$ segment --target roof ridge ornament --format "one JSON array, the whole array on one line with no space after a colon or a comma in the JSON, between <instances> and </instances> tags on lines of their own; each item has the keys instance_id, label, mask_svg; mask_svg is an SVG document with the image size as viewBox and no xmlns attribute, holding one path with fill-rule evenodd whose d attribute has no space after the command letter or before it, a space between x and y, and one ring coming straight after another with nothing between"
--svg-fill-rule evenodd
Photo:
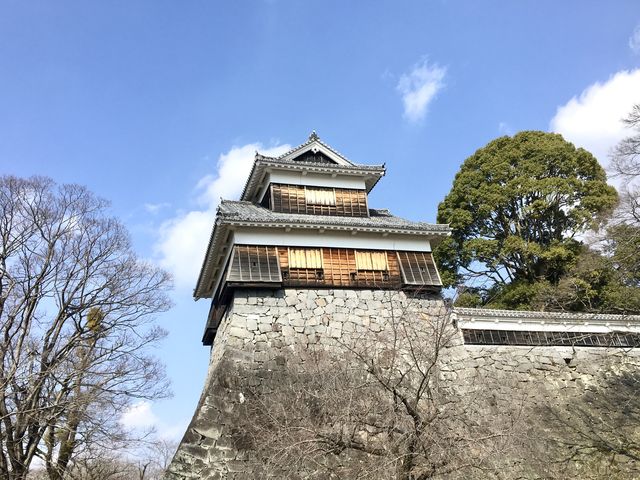
<instances>
[{"instance_id":1,"label":"roof ridge ornament","mask_svg":"<svg viewBox=\"0 0 640 480\"><path fill-rule=\"evenodd\" d=\"M312 130L312 131L308 138L310 142L311 141L315 141L319 140L319 137L315 130Z\"/></svg>"}]
</instances>

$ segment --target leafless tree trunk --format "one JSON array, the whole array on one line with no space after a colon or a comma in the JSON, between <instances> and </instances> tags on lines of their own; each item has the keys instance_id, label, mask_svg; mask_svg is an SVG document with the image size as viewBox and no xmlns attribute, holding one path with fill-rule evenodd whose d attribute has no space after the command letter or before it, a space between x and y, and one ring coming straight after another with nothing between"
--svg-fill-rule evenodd
<instances>
[{"instance_id":1,"label":"leafless tree trunk","mask_svg":"<svg viewBox=\"0 0 640 480\"><path fill-rule=\"evenodd\" d=\"M118 221L106 215L107 204L82 187L71 185L56 186L50 179L35 177L27 180L2 176L0 185L0 476L9 479L24 479L35 456L44 459L50 478L61 479L74 455L95 443L105 442L113 434L118 434L117 418L132 398L156 398L166 393L166 382L162 366L149 353L149 348L166 334L153 324L153 314L167 309L169 305L166 293L170 280L167 274L137 259L132 250L126 230Z\"/></svg>"}]
</instances>

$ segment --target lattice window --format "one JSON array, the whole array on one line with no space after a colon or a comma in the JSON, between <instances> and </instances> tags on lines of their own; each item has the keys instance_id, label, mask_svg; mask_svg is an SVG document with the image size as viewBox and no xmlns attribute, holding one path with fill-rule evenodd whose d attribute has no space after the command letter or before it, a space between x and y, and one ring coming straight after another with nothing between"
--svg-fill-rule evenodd
<instances>
[{"instance_id":1,"label":"lattice window","mask_svg":"<svg viewBox=\"0 0 640 480\"><path fill-rule=\"evenodd\" d=\"M322 253L322 249L297 249L289 248L288 257L289 268L319 269L323 269Z\"/></svg>"},{"instance_id":2,"label":"lattice window","mask_svg":"<svg viewBox=\"0 0 640 480\"><path fill-rule=\"evenodd\" d=\"M277 248L269 246L257 246L235 245L232 258L227 277L227 281L236 282L281 282L282 280L278 259Z\"/></svg>"},{"instance_id":3,"label":"lattice window","mask_svg":"<svg viewBox=\"0 0 640 480\"><path fill-rule=\"evenodd\" d=\"M570 346L620 348L629 348L640 347L640 334L616 332L608 333L557 332L533 331L493 330L469 329L462 329L465 344L488 345L554 346Z\"/></svg>"},{"instance_id":4,"label":"lattice window","mask_svg":"<svg viewBox=\"0 0 640 480\"><path fill-rule=\"evenodd\" d=\"M388 265L387 252L355 251L356 266L357 270L384 271L388 271Z\"/></svg>"},{"instance_id":5,"label":"lattice window","mask_svg":"<svg viewBox=\"0 0 640 480\"><path fill-rule=\"evenodd\" d=\"M305 187L305 200L308 205L313 205L336 206L336 192L332 189L320 189Z\"/></svg>"},{"instance_id":6,"label":"lattice window","mask_svg":"<svg viewBox=\"0 0 640 480\"><path fill-rule=\"evenodd\" d=\"M400 265L405 284L416 285L423 285L440 286L441 283L431 252L397 252Z\"/></svg>"}]
</instances>

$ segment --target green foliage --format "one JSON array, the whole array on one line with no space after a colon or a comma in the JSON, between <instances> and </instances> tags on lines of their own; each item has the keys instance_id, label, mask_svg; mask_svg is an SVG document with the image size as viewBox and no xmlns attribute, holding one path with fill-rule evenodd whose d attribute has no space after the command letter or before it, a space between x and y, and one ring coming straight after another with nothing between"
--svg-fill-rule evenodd
<instances>
[{"instance_id":1,"label":"green foliage","mask_svg":"<svg viewBox=\"0 0 640 480\"><path fill-rule=\"evenodd\" d=\"M455 301L455 305L458 307L462 307L477 308L482 307L485 302L482 297L478 292L472 291L464 291L458 295Z\"/></svg>"},{"instance_id":2,"label":"green foliage","mask_svg":"<svg viewBox=\"0 0 640 480\"><path fill-rule=\"evenodd\" d=\"M632 314L640 314L640 240L640 227L620 223L607 229L606 236L597 250L585 249L575 263L553 288L540 291L532 303L545 309Z\"/></svg>"},{"instance_id":3,"label":"green foliage","mask_svg":"<svg viewBox=\"0 0 640 480\"><path fill-rule=\"evenodd\" d=\"M451 224L452 236L440 245L435 253L445 286L461 285L465 282L483 291L484 300L510 308L526 308L542 287L530 288L532 284L543 282L555 285L581 252L581 244L575 237L589 229L598 227L617 203L617 193L606 181L606 174L593 155L581 148L577 149L559 135L537 131L525 131L510 137L500 137L476 152L464 162L455 179L451 190L439 207L438 222Z\"/></svg>"},{"instance_id":4,"label":"green foliage","mask_svg":"<svg viewBox=\"0 0 640 480\"><path fill-rule=\"evenodd\" d=\"M540 307L540 299L550 291L554 291L554 287L546 280L540 280L542 281L531 283L524 281L517 281L505 286L497 286L488 292L483 305L489 308L520 310L545 309Z\"/></svg>"},{"instance_id":5,"label":"green foliage","mask_svg":"<svg viewBox=\"0 0 640 480\"><path fill-rule=\"evenodd\" d=\"M525 281L516 281L506 285L494 285L491 289L470 288L466 289L456 297L455 303L455 307L488 308L517 310L546 309L553 309L550 305L557 300L553 297L556 287L544 280L533 283L529 283Z\"/></svg>"}]
</instances>

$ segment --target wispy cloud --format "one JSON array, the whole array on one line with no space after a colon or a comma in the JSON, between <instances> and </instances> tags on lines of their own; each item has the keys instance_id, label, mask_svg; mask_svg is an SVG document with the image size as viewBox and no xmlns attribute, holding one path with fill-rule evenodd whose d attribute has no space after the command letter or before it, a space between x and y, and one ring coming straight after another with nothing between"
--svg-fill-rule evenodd
<instances>
[{"instance_id":1,"label":"wispy cloud","mask_svg":"<svg viewBox=\"0 0 640 480\"><path fill-rule=\"evenodd\" d=\"M162 266L173 273L176 288L194 288L199 270L203 260L220 198L235 199L239 197L254 160L255 152L259 151L268 156L277 156L290 149L289 144L266 148L260 143L252 143L241 146L235 146L226 153L220 155L214 172L200 179L194 187L197 208L189 211L178 212L174 217L162 223L158 233L158 240L155 245L155 252Z\"/></svg>"},{"instance_id":2,"label":"wispy cloud","mask_svg":"<svg viewBox=\"0 0 640 480\"><path fill-rule=\"evenodd\" d=\"M170 203L166 202L161 202L163 203L145 203L144 205L144 209L149 213L154 215L158 213L162 210L166 208L170 207Z\"/></svg>"},{"instance_id":3,"label":"wispy cloud","mask_svg":"<svg viewBox=\"0 0 640 480\"><path fill-rule=\"evenodd\" d=\"M498 126L498 130L500 134L506 135L510 135L509 136L513 134L513 130L507 122L499 122Z\"/></svg>"},{"instance_id":4,"label":"wispy cloud","mask_svg":"<svg viewBox=\"0 0 640 480\"><path fill-rule=\"evenodd\" d=\"M640 55L640 24L635 27L635 28L630 37L628 43L631 50L636 54Z\"/></svg>"},{"instance_id":5,"label":"wispy cloud","mask_svg":"<svg viewBox=\"0 0 640 480\"><path fill-rule=\"evenodd\" d=\"M640 69L629 71L621 71L612 76L604 83L597 82L587 87L581 94L570 99L566 104L559 106L550 124L550 129L561 134L577 146L585 148L596 156L602 165L606 165L610 150L622 139L630 134L621 120L629 114L634 104L640 103Z\"/></svg>"},{"instance_id":6,"label":"wispy cloud","mask_svg":"<svg viewBox=\"0 0 640 480\"><path fill-rule=\"evenodd\" d=\"M401 76L397 85L397 90L401 95L404 107L404 116L409 122L416 123L421 121L426 115L429 106L438 93L444 86L444 79L446 75L446 67L441 67L437 64L430 64L426 58L424 58L413 66L412 70Z\"/></svg>"}]
</instances>

